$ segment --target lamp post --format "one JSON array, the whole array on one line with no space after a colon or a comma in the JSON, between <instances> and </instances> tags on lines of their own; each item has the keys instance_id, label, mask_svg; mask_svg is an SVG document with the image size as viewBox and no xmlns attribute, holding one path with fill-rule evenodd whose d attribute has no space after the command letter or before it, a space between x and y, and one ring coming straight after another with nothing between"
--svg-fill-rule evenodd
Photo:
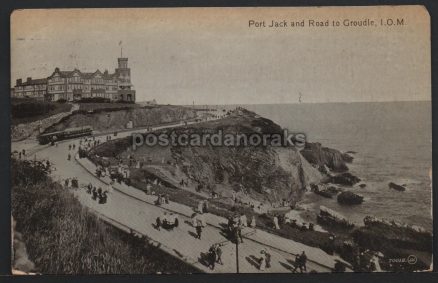
<instances>
[{"instance_id":1,"label":"lamp post","mask_svg":"<svg viewBox=\"0 0 438 283\"><path fill-rule=\"evenodd\" d=\"M239 242L236 234L236 273L239 273Z\"/></svg>"}]
</instances>

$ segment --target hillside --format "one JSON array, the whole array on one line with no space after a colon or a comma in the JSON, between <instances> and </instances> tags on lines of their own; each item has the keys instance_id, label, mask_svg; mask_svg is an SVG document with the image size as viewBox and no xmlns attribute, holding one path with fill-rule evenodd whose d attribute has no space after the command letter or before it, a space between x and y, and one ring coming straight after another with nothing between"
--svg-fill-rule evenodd
<instances>
[{"instance_id":1,"label":"hillside","mask_svg":"<svg viewBox=\"0 0 438 283\"><path fill-rule=\"evenodd\" d=\"M11 125L15 126L21 124L29 123L41 120L46 118L60 113L69 112L73 105L67 103L45 102L32 99L20 98L12 98L11 101Z\"/></svg>"},{"instance_id":2,"label":"hillside","mask_svg":"<svg viewBox=\"0 0 438 283\"><path fill-rule=\"evenodd\" d=\"M130 147L132 140L128 138L106 143L97 147L91 152L91 156L107 157L106 161L115 164L117 159L121 159L128 163L128 159L134 159L142 162L141 173L135 176L154 175L177 187L180 180L188 180L187 189L197 189L206 194L216 193L229 198L234 190L241 199L254 200L270 204L277 204L285 200L294 203L300 199L301 195L311 183L319 183L325 176L318 170L316 165L312 165L302 156L297 148L288 146L215 146L211 144L204 146L144 146L137 148L134 155ZM225 134L230 133L271 133L282 133L281 127L273 122L247 110L240 110L223 119L204 122L189 126L163 130L158 133L169 133L174 132L178 134L214 133L220 130ZM335 154L330 156L338 160L339 151L332 150ZM328 164L333 161L327 158L323 160Z\"/></svg>"},{"instance_id":3,"label":"hillside","mask_svg":"<svg viewBox=\"0 0 438 283\"><path fill-rule=\"evenodd\" d=\"M57 131L72 127L91 126L95 132L101 132L116 131L125 129L128 122L132 121L134 127L144 127L181 121L195 118L197 115L196 111L184 107L174 106L144 107L133 107L129 105L124 108L119 108L121 107L111 109L94 107L91 110L89 104L85 110L76 111L71 115L66 117L46 130L46 132ZM81 107L84 109L85 105Z\"/></svg>"}]
</instances>

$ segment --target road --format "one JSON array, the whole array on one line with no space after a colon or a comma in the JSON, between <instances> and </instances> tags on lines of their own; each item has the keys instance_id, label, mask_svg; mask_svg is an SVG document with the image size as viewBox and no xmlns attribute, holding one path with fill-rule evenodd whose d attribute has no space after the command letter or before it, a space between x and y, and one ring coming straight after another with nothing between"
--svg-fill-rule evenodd
<instances>
[{"instance_id":1,"label":"road","mask_svg":"<svg viewBox=\"0 0 438 283\"><path fill-rule=\"evenodd\" d=\"M146 195L131 187L126 189L120 188L113 190L109 196L107 204L99 204L91 199L84 189L80 189L73 191L81 203L106 219L119 223L144 235L156 242L166 251L206 272L232 273L236 272L236 247L225 238L218 226L219 222L225 223L225 219L212 215L207 218L207 223L215 223L204 228L201 240L194 238L195 230L189 223L189 218L185 216L190 209L180 204L171 204L164 207L160 207L153 205ZM248 235L239 246L239 269L240 273L274 272L278 273L291 272L294 257L292 253L299 253L304 249L310 260L307 265L307 271L330 272L329 266L332 266L338 257L328 255L320 249L311 247L258 230L254 231L249 228L243 232ZM79 139L59 143L56 147L33 147L39 150L27 158L33 158L50 161L56 169L53 173L53 178L61 181L67 178L77 177L81 186L90 183L97 187L107 188L107 186L103 181L95 176L74 158L67 162L67 154L75 155L73 151L69 151L68 146L74 143L77 150L79 143ZM223 243L223 265L217 265L213 271L202 263L202 254L207 252L212 243ZM173 211L179 214L180 225L171 232L163 229L159 231L152 225L158 217L169 211ZM261 272L258 268L257 258L261 257L260 250L268 249L272 257L271 268ZM125 137L140 130L136 129L118 134L117 138ZM105 136L98 137L104 143ZM19 149L19 143L11 148ZM180 214L182 210L187 213Z\"/></svg>"}]
</instances>

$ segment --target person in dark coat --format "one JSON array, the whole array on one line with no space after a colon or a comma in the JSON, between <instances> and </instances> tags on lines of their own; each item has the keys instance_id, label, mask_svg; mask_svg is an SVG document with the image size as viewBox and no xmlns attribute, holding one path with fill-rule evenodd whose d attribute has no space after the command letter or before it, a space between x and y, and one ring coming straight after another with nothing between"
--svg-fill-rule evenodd
<instances>
[{"instance_id":1,"label":"person in dark coat","mask_svg":"<svg viewBox=\"0 0 438 283\"><path fill-rule=\"evenodd\" d=\"M209 266L208 266L210 269L214 270L216 261L216 245L214 244L209 248L208 257L208 262Z\"/></svg>"},{"instance_id":2,"label":"person in dark coat","mask_svg":"<svg viewBox=\"0 0 438 283\"><path fill-rule=\"evenodd\" d=\"M97 192L96 187L93 187L92 194L92 199L95 200L97 199Z\"/></svg>"},{"instance_id":3,"label":"person in dark coat","mask_svg":"<svg viewBox=\"0 0 438 283\"><path fill-rule=\"evenodd\" d=\"M201 239L202 230L202 226L198 224L197 223L196 230L197 238L200 239Z\"/></svg>"},{"instance_id":4,"label":"person in dark coat","mask_svg":"<svg viewBox=\"0 0 438 283\"><path fill-rule=\"evenodd\" d=\"M91 183L89 183L87 187L87 193L90 194L92 193L92 189L93 187Z\"/></svg>"},{"instance_id":5,"label":"person in dark coat","mask_svg":"<svg viewBox=\"0 0 438 283\"><path fill-rule=\"evenodd\" d=\"M156 220L156 228L159 232L160 230L160 228L162 224L161 221L160 217L157 217Z\"/></svg>"}]
</instances>

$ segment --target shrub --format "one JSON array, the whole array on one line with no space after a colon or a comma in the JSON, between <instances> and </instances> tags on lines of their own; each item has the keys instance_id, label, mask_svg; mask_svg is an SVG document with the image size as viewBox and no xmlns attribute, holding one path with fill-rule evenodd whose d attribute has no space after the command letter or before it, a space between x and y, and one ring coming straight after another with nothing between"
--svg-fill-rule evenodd
<instances>
[{"instance_id":1,"label":"shrub","mask_svg":"<svg viewBox=\"0 0 438 283\"><path fill-rule=\"evenodd\" d=\"M85 98L81 98L78 102L83 103L109 103L111 102L109 98L97 97L89 97Z\"/></svg>"},{"instance_id":2,"label":"shrub","mask_svg":"<svg viewBox=\"0 0 438 283\"><path fill-rule=\"evenodd\" d=\"M45 102L33 101L35 102L26 102L22 103L14 104L11 105L11 113L13 118L16 118L31 117L44 114L55 109L55 107L53 104Z\"/></svg>"}]
</instances>

